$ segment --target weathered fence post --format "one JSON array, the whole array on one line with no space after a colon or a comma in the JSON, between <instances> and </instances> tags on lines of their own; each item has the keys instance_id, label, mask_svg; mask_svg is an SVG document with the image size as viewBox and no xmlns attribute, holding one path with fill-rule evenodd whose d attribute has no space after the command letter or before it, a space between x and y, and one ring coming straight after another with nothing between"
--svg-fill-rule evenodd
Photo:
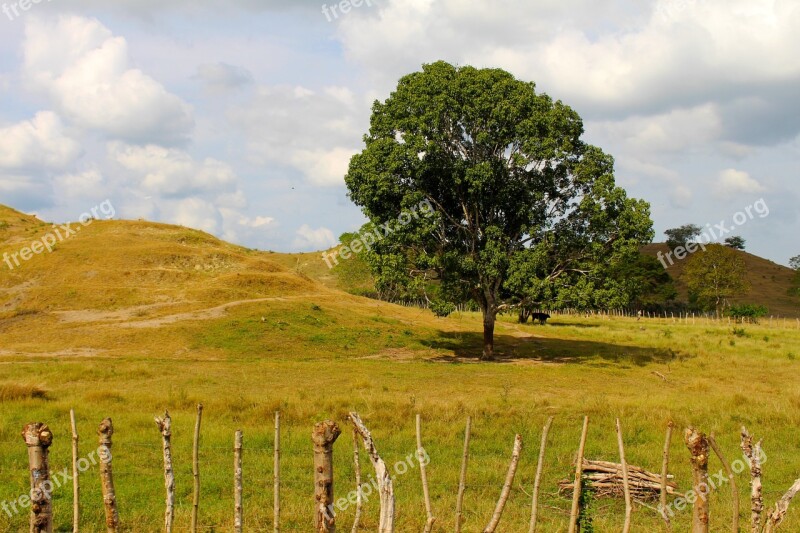
<instances>
[{"instance_id":1,"label":"weathered fence post","mask_svg":"<svg viewBox=\"0 0 800 533\"><path fill-rule=\"evenodd\" d=\"M235 431L234 452L234 529L236 533L242 533L243 529L243 501L242 497L243 489L242 459L243 441L243 435L241 430Z\"/></svg>"},{"instance_id":2,"label":"weathered fence post","mask_svg":"<svg viewBox=\"0 0 800 533\"><path fill-rule=\"evenodd\" d=\"M98 430L99 440L99 444L103 452L100 464L100 470L101 482L105 513L107 533L116 533L118 527L119 521L113 477L111 447L112 449L113 424L111 418L106 418L101 423Z\"/></svg>"},{"instance_id":3,"label":"weathered fence post","mask_svg":"<svg viewBox=\"0 0 800 533\"><path fill-rule=\"evenodd\" d=\"M665 522L667 532L672 532L672 525L667 510L667 480L669 464L669 455L673 429L674 425L672 421L670 421L667 427L665 441L662 456L661 485L660 492L660 499L659 510Z\"/></svg>"},{"instance_id":4,"label":"weathered fence post","mask_svg":"<svg viewBox=\"0 0 800 533\"><path fill-rule=\"evenodd\" d=\"M631 519L632 507L629 480L627 463L625 458L624 445L621 424L618 417L616 420L616 430L617 434L619 451L623 477L623 483L625 503L625 520L623 528L623 533L629 533L631 526Z\"/></svg>"},{"instance_id":5,"label":"weathered fence post","mask_svg":"<svg viewBox=\"0 0 800 533\"><path fill-rule=\"evenodd\" d=\"M191 520L191 529L192 533L196 533L198 526L200 495L200 481L199 458L199 446L201 425L203 408L203 404L198 404L196 420L193 438L193 452L192 456L193 464L193 502Z\"/></svg>"},{"instance_id":6,"label":"weathered fence post","mask_svg":"<svg viewBox=\"0 0 800 533\"><path fill-rule=\"evenodd\" d=\"M162 443L164 467L164 475L166 495L165 504L165 529L166 533L171 533L173 525L174 515L174 474L172 462L171 441L171 418L167 410L163 418L155 417L156 424L162 436Z\"/></svg>"},{"instance_id":7,"label":"weathered fence post","mask_svg":"<svg viewBox=\"0 0 800 533\"><path fill-rule=\"evenodd\" d=\"M280 435L280 412L276 410L275 415L274 456L273 487L273 525L274 533L279 533L280 527L280 458L281 454Z\"/></svg>"},{"instance_id":8,"label":"weathered fence post","mask_svg":"<svg viewBox=\"0 0 800 533\"><path fill-rule=\"evenodd\" d=\"M334 507L333 446L342 431L335 422L327 420L314 425L312 435L314 462L315 507L315 532L320 533L335 533L336 529Z\"/></svg>"},{"instance_id":9,"label":"weathered fence post","mask_svg":"<svg viewBox=\"0 0 800 533\"><path fill-rule=\"evenodd\" d=\"M72 439L72 462L73 484L73 533L79 533L80 511L79 469L78 467L79 445L79 437L76 424L75 413L73 409L70 409L70 416Z\"/></svg>"},{"instance_id":10,"label":"weathered fence post","mask_svg":"<svg viewBox=\"0 0 800 533\"><path fill-rule=\"evenodd\" d=\"M751 475L751 532L758 533L761 531L761 517L763 510L763 502L761 476L761 442L760 440L754 444L752 436L748 433L745 427L741 428L741 448L749 463Z\"/></svg>"},{"instance_id":11,"label":"weathered fence post","mask_svg":"<svg viewBox=\"0 0 800 533\"><path fill-rule=\"evenodd\" d=\"M538 503L541 479L543 468L548 434L554 418L550 415L543 429L538 459L533 491L531 511L531 516L529 529L529 533L535 533L537 527L538 507Z\"/></svg>"},{"instance_id":12,"label":"weathered fence post","mask_svg":"<svg viewBox=\"0 0 800 533\"><path fill-rule=\"evenodd\" d=\"M466 488L466 479L468 466L469 450L469 445L471 433L471 417L467 418L465 433L461 468L457 498L456 511L455 533L461 533L462 511L463 499Z\"/></svg>"},{"instance_id":13,"label":"weathered fence post","mask_svg":"<svg viewBox=\"0 0 800 533\"><path fill-rule=\"evenodd\" d=\"M685 443L691 455L691 463L693 475L693 489L697 495L693 506L692 533L709 533L709 504L708 499L710 488L708 481L708 466L709 444L706 435L690 427L685 430Z\"/></svg>"},{"instance_id":14,"label":"weathered fence post","mask_svg":"<svg viewBox=\"0 0 800 533\"><path fill-rule=\"evenodd\" d=\"M28 448L31 492L30 497L31 503L30 526L30 533L53 533L53 520L51 496L52 486L49 469L49 449L53 437L47 425L42 423L30 423L23 428L22 436Z\"/></svg>"},{"instance_id":15,"label":"weathered fence post","mask_svg":"<svg viewBox=\"0 0 800 533\"><path fill-rule=\"evenodd\" d=\"M511 460L503 488L499 499L492 517L489 523L484 530L484 533L494 533L499 523L507 501L509 496L520 458L522 446L522 437L518 433L515 437Z\"/></svg>"},{"instance_id":16,"label":"weathered fence post","mask_svg":"<svg viewBox=\"0 0 800 533\"><path fill-rule=\"evenodd\" d=\"M363 423L358 414L354 412L350 412L348 417L361 437L366 451L375 470L378 486L380 502L379 533L394 533L395 503L393 485L389 469L378 453L370 432Z\"/></svg>"},{"instance_id":17,"label":"weathered fence post","mask_svg":"<svg viewBox=\"0 0 800 533\"><path fill-rule=\"evenodd\" d=\"M585 415L579 447L576 460L574 488L572 506L570 516L569 533L575 533L578 528L577 522L579 514L580 498L583 482L583 459L588 431L589 417Z\"/></svg>"},{"instance_id":18,"label":"weathered fence post","mask_svg":"<svg viewBox=\"0 0 800 533\"><path fill-rule=\"evenodd\" d=\"M429 489L426 471L426 467L425 452L422 444L421 429L421 416L417 413L416 420L417 454L420 470L426 516L427 518L423 533L430 533L436 518L432 514Z\"/></svg>"}]
</instances>

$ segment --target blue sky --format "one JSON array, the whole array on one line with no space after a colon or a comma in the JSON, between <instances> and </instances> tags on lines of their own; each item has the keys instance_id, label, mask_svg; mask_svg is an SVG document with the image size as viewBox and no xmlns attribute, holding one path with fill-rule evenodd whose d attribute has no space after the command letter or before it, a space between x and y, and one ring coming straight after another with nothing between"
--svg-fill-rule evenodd
<instances>
[{"instance_id":1,"label":"blue sky","mask_svg":"<svg viewBox=\"0 0 800 533\"><path fill-rule=\"evenodd\" d=\"M100 0L43 0L22 10L17 1L0 0L0 187L0 202L51 220L69 220L109 198L120 217L150 219L196 227L249 247L282 251L313 250L329 247L340 233L357 228L365 219L347 198L343 177L349 157L360 149L372 101L386 98L399 77L439 58L458 64L504 68L575 108L586 120L586 139L615 156L618 182L632 195L650 201L659 240L664 229L685 223L718 224L763 198L770 215L751 219L735 230L748 241L748 250L784 264L800 251L797 181L800 163L800 5L782 0L660 0L656 2L590 1L364 0L359 7L330 18L332 2L310 1L236 0L222 4L208 1Z\"/></svg>"}]
</instances>

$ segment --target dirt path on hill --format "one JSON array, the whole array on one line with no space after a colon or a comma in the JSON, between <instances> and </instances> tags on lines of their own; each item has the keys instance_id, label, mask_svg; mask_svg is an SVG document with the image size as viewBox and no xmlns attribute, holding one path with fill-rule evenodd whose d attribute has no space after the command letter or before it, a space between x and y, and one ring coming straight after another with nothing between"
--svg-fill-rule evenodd
<instances>
[{"instance_id":1,"label":"dirt path on hill","mask_svg":"<svg viewBox=\"0 0 800 533\"><path fill-rule=\"evenodd\" d=\"M173 302L146 305L110 312L88 311L63 311L55 312L62 322L79 323L104 322L108 325L127 328L155 328L186 320L209 320L223 317L230 308L243 305L276 301L287 301L310 298L325 298L317 292L312 294L272 297L234 301L209 308L163 316L149 319L136 320L136 315L145 310L177 304Z\"/></svg>"}]
</instances>

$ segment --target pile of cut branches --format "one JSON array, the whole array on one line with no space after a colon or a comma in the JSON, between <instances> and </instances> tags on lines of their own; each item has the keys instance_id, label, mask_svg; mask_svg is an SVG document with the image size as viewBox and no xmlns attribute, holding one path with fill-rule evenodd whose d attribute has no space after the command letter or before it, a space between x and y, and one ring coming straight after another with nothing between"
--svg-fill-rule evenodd
<instances>
[{"instance_id":1,"label":"pile of cut branches","mask_svg":"<svg viewBox=\"0 0 800 533\"><path fill-rule=\"evenodd\" d=\"M583 459L583 477L588 487L599 497L622 497L624 493L622 464L605 461ZM659 499L661 485L661 475L649 472L640 467L627 464L631 498L640 501L650 501ZM559 494L570 494L574 489L573 479L559 480ZM672 481L673 476L669 475L666 486L668 494L674 496L680 495L677 491L677 484Z\"/></svg>"}]
</instances>

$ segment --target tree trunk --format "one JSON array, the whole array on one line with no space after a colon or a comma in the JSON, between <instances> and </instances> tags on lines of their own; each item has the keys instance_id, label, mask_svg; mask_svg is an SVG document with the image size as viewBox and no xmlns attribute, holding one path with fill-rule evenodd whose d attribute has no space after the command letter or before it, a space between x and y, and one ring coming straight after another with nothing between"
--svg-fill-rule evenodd
<instances>
[{"instance_id":1,"label":"tree trunk","mask_svg":"<svg viewBox=\"0 0 800 533\"><path fill-rule=\"evenodd\" d=\"M167 410L163 418L155 417L156 424L162 436L162 444L164 467L165 490L166 494L165 503L165 533L172 533L174 517L174 505L175 501L174 490L175 483L172 459L171 438L172 434L171 429L171 418Z\"/></svg>"},{"instance_id":2,"label":"tree trunk","mask_svg":"<svg viewBox=\"0 0 800 533\"><path fill-rule=\"evenodd\" d=\"M53 533L53 519L51 497L52 484L50 480L48 450L52 442L52 434L47 425L40 423L32 423L25 426L22 435L28 449L30 473L31 497L30 533Z\"/></svg>"},{"instance_id":3,"label":"tree trunk","mask_svg":"<svg viewBox=\"0 0 800 533\"><path fill-rule=\"evenodd\" d=\"M312 434L314 461L315 493L315 533L335 533L336 529L335 523L333 479L333 446L342 431L335 422L329 420L315 424Z\"/></svg>"},{"instance_id":4,"label":"tree trunk","mask_svg":"<svg viewBox=\"0 0 800 533\"><path fill-rule=\"evenodd\" d=\"M482 360L494 360L494 332L496 317L495 312L490 309L483 311L483 343Z\"/></svg>"}]
</instances>

